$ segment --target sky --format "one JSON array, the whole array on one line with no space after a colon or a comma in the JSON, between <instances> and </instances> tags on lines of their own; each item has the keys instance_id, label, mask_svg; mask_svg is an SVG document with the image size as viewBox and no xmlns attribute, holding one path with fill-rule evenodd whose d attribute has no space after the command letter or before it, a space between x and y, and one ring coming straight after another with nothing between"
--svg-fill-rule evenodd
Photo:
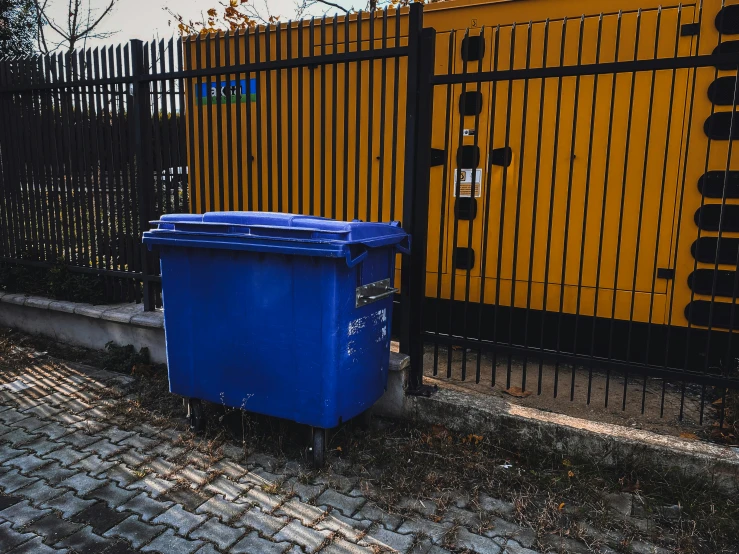
<instances>
[{"instance_id":1,"label":"sky","mask_svg":"<svg viewBox=\"0 0 739 554\"><path fill-rule=\"evenodd\" d=\"M118 0L113 12L101 24L100 31L115 32L110 38L99 40L91 40L87 42L86 47L99 46L105 44L126 42L135 38L145 40L156 38L166 39L177 34L176 24L169 24L172 17L163 9L167 6L187 19L200 19L200 14L226 0ZM284 20L294 17L296 0L248 0L261 7L267 2L271 13L281 15ZM51 16L63 22L66 16L68 0L49 0ZM82 0L85 12L90 1L93 21L95 10L100 10L108 4L108 0ZM355 7L359 9L365 6L365 0L332 0L336 3L348 8ZM322 15L329 7L317 5L310 10L309 15ZM336 9L330 9L329 14L334 13Z\"/></svg>"}]
</instances>

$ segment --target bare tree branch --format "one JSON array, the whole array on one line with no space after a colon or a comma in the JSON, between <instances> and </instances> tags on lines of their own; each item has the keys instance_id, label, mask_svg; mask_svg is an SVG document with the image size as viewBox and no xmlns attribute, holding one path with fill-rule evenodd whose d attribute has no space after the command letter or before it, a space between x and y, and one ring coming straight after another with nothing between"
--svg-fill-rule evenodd
<instances>
[{"instance_id":1,"label":"bare tree branch","mask_svg":"<svg viewBox=\"0 0 739 554\"><path fill-rule=\"evenodd\" d=\"M108 0L106 5L102 10L92 9L92 0L87 0L87 7L83 6L84 0L68 0L67 5L66 24L60 24L49 15L51 0L34 0L38 24L38 38L39 50L45 53L50 52L49 43L46 36L47 27L61 38L54 48L64 45L70 53L79 41L91 38L107 38L115 32L100 32L96 30L101 23L112 11L118 0ZM82 14L87 11L86 17Z\"/></svg>"}]
</instances>

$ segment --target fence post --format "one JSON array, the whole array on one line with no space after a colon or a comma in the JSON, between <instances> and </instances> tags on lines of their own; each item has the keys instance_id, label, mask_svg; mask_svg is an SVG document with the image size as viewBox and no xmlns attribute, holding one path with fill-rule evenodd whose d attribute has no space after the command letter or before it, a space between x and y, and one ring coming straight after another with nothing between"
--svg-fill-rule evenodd
<instances>
[{"instance_id":1,"label":"fence post","mask_svg":"<svg viewBox=\"0 0 739 554\"><path fill-rule=\"evenodd\" d=\"M428 224L430 170L429 160L431 145L431 126L433 106L433 86L430 82L434 71L435 29L423 29L422 8L421 4L413 4L410 12L407 99L406 137L403 213L403 226L412 236L412 255L403 255L401 279L401 331L400 350L410 356L411 370L408 387L411 392L419 390L422 385L424 344L423 337L423 307L425 299L426 259Z\"/></svg>"},{"instance_id":2,"label":"fence post","mask_svg":"<svg viewBox=\"0 0 739 554\"><path fill-rule=\"evenodd\" d=\"M149 92L148 71L148 55L141 40L131 40L132 76L133 145L134 149L136 189L138 198L139 226L141 232L147 230L150 219L153 214L152 203L153 169L151 161L151 100ZM138 246L141 253L141 269L143 288L143 302L145 311L154 311L154 292L151 286L150 268L153 264L153 258L151 254L138 238Z\"/></svg>"}]
</instances>

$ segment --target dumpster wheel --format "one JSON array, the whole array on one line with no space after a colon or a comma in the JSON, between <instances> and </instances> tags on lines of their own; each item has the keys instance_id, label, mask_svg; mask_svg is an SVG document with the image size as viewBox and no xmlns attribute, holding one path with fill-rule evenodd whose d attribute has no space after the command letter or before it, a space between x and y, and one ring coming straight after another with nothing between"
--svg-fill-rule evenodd
<instances>
[{"instance_id":1,"label":"dumpster wheel","mask_svg":"<svg viewBox=\"0 0 739 554\"><path fill-rule=\"evenodd\" d=\"M313 464L315 468L323 468L325 461L325 429L317 427L313 427L313 433L312 448Z\"/></svg>"},{"instance_id":2,"label":"dumpster wheel","mask_svg":"<svg viewBox=\"0 0 739 554\"><path fill-rule=\"evenodd\" d=\"M188 402L188 417L190 425L190 430L194 433L200 433L204 431L206 426L206 420L202 403L200 399L190 398Z\"/></svg>"}]
</instances>

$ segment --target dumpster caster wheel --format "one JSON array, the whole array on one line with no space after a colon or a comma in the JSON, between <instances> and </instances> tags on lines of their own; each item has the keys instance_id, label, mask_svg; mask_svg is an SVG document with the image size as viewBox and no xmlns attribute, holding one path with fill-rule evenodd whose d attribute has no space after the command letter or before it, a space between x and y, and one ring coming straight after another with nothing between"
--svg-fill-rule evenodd
<instances>
[{"instance_id":1,"label":"dumpster caster wheel","mask_svg":"<svg viewBox=\"0 0 739 554\"><path fill-rule=\"evenodd\" d=\"M200 399L189 399L188 404L188 415L190 426L190 430L194 433L198 434L204 431L206 426L206 421L202 403Z\"/></svg>"},{"instance_id":2,"label":"dumpster caster wheel","mask_svg":"<svg viewBox=\"0 0 739 554\"><path fill-rule=\"evenodd\" d=\"M313 466L318 469L323 468L325 461L325 429L321 428L314 428L313 431L312 450L313 462Z\"/></svg>"}]
</instances>

